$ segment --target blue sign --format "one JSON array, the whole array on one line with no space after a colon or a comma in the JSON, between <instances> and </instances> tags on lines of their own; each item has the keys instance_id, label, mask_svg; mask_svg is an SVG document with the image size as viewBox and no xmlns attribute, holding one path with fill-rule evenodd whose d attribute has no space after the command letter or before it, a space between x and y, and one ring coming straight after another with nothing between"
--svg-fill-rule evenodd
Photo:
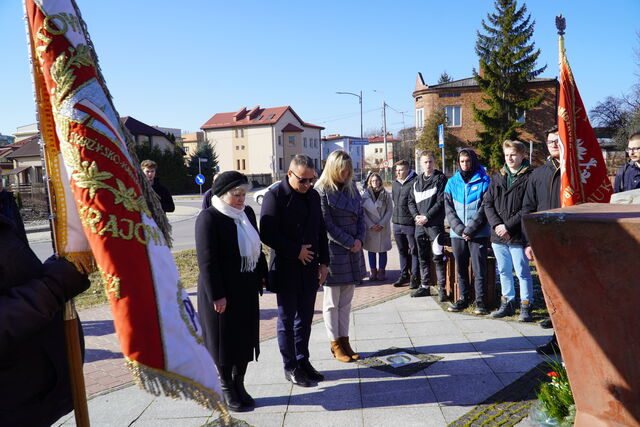
<instances>
[{"instance_id":1,"label":"blue sign","mask_svg":"<svg viewBox=\"0 0 640 427\"><path fill-rule=\"evenodd\" d=\"M438 137L439 143L438 147L440 148L444 147L444 126L445 125L441 124L439 125L438 126Z\"/></svg>"},{"instance_id":2,"label":"blue sign","mask_svg":"<svg viewBox=\"0 0 640 427\"><path fill-rule=\"evenodd\" d=\"M196 184L201 185L203 185L205 181L205 177L201 174L197 174L199 175L196 175L195 180Z\"/></svg>"},{"instance_id":3,"label":"blue sign","mask_svg":"<svg viewBox=\"0 0 640 427\"><path fill-rule=\"evenodd\" d=\"M350 145L360 146L364 145L368 145L369 143L368 139L351 139L350 141Z\"/></svg>"}]
</instances>

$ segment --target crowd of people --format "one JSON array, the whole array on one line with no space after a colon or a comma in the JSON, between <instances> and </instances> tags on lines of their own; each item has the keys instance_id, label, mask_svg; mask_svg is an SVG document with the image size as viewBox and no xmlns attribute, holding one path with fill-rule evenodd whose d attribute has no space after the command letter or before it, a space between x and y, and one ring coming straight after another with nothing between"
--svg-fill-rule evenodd
<instances>
[{"instance_id":1,"label":"crowd of people","mask_svg":"<svg viewBox=\"0 0 640 427\"><path fill-rule=\"evenodd\" d=\"M426 151L418 155L423 172L418 175L406 160L395 163L396 178L389 195L379 174L369 174L361 192L353 181L353 164L348 154L340 149L331 153L319 178L312 159L304 155L293 156L285 179L265 194L258 226L255 212L244 203L249 185L247 177L233 170L217 174L196 222L196 248L199 268L198 303L205 343L218 368L224 399L231 410L244 411L256 405L243 383L247 365L259 356L259 297L265 288L277 295L277 339L287 380L305 388L325 379L310 363L309 343L316 296L320 286L324 286L323 315L331 352L337 361L350 362L359 358L349 342L349 320L354 289L368 276L369 281L386 280L387 253L391 248L391 232L397 244L401 271L393 286L412 286L412 297L428 297L434 276L439 301L446 302L444 245L450 246L455 260L459 298L448 306L449 311L461 311L472 305L475 314L488 315L485 299L489 242L495 257L501 285L501 304L491 316L497 318L514 315L519 307L519 321L532 322L533 291L529 262L535 258L521 221L525 214L560 207L560 143L556 127L547 131L548 160L533 170L527 159L524 144L518 141L503 142L505 165L490 178L472 149L460 149L457 159L458 169L450 179L436 169L434 153ZM90 281L64 258L52 257L42 264L29 247L16 200L0 183L0 298L0 383L14 385L0 389L0 425L49 425L72 409L64 347L62 309L65 302L87 289ZM640 189L640 132L629 137L627 152L630 160L616 173L614 189L618 192ZM157 181L154 162L144 162L142 166L168 212L175 208L170 195ZM538 350L547 354L558 351L555 338ZM470 298L469 262L472 266L475 301ZM514 270L520 284L517 296L513 275ZM262 250L264 244L270 251L268 262ZM365 249L369 263L369 273L365 265ZM445 234L445 218L450 230Z\"/></svg>"}]
</instances>

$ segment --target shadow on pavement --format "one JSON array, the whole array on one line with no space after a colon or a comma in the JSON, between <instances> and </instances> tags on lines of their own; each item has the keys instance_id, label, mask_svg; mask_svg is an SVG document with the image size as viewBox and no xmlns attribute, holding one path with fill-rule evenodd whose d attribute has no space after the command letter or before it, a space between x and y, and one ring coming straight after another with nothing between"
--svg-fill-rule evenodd
<instances>
[{"instance_id":1,"label":"shadow on pavement","mask_svg":"<svg viewBox=\"0 0 640 427\"><path fill-rule=\"evenodd\" d=\"M112 320L102 320L98 321L82 321L82 325L83 331L85 336L100 336L109 335L115 333L114 325Z\"/></svg>"},{"instance_id":2,"label":"shadow on pavement","mask_svg":"<svg viewBox=\"0 0 640 427\"><path fill-rule=\"evenodd\" d=\"M101 360L114 359L119 359L123 358L123 354L119 352L113 352L108 350L98 349L87 349L85 352L85 363L88 363Z\"/></svg>"}]
</instances>

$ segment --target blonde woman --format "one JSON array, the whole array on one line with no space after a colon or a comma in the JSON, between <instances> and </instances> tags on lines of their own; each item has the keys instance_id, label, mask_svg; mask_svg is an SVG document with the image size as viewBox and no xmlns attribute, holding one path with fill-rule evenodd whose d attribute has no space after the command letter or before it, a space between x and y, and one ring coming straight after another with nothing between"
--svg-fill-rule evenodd
<instances>
[{"instance_id":1,"label":"blonde woman","mask_svg":"<svg viewBox=\"0 0 640 427\"><path fill-rule=\"evenodd\" d=\"M370 281L382 280L386 279L385 269L387 262L387 251L392 249L390 221L393 209L393 203L391 197L384 188L382 180L379 174L374 172L367 177L365 189L362 195L364 216L366 227L366 233L363 245L364 249L368 251L370 272Z\"/></svg>"},{"instance_id":2,"label":"blonde woman","mask_svg":"<svg viewBox=\"0 0 640 427\"><path fill-rule=\"evenodd\" d=\"M352 181L353 171L352 160L344 150L336 150L328 156L325 168L315 187L320 195L322 212L329 238L329 253L330 257L329 272L324 288L323 314L328 336L331 342L331 352L338 361L347 362L358 359L359 355L352 350L349 341L349 317L355 286L361 283L366 271L362 248L365 232L365 223L360 194Z\"/></svg>"}]
</instances>

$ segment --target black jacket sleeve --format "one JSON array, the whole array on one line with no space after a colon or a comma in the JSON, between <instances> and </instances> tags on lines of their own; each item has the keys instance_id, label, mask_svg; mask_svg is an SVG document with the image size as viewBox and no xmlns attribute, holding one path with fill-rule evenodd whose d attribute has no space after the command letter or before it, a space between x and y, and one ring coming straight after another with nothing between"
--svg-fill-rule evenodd
<instances>
[{"instance_id":1,"label":"black jacket sleeve","mask_svg":"<svg viewBox=\"0 0 640 427\"><path fill-rule=\"evenodd\" d=\"M497 226L504 223L502 219L497 212L495 208L495 195L496 179L492 179L490 186L483 200L484 210L489 224L492 230Z\"/></svg>"},{"instance_id":2,"label":"black jacket sleeve","mask_svg":"<svg viewBox=\"0 0 640 427\"><path fill-rule=\"evenodd\" d=\"M260 223L260 236L263 243L276 251L279 256L290 259L297 259L300 253L302 243L290 240L279 230L278 219L278 207L277 199L272 191L267 191L264 196L261 210Z\"/></svg>"},{"instance_id":3,"label":"black jacket sleeve","mask_svg":"<svg viewBox=\"0 0 640 427\"><path fill-rule=\"evenodd\" d=\"M415 219L416 216L420 214L418 210L417 204L415 198L415 187L417 180L417 178L413 183L409 192L408 199L408 205L409 213L410 211L412 217Z\"/></svg>"},{"instance_id":4,"label":"black jacket sleeve","mask_svg":"<svg viewBox=\"0 0 640 427\"><path fill-rule=\"evenodd\" d=\"M448 222L451 228L458 236L462 236L464 232L465 226L464 224L457 215L451 194L449 193L444 193L444 201L446 216Z\"/></svg>"},{"instance_id":5,"label":"black jacket sleeve","mask_svg":"<svg viewBox=\"0 0 640 427\"><path fill-rule=\"evenodd\" d=\"M618 169L616 173L614 183L614 192L617 193L624 191L623 185L624 185L623 179L625 168L626 170L627 165L625 165Z\"/></svg>"},{"instance_id":6,"label":"black jacket sleeve","mask_svg":"<svg viewBox=\"0 0 640 427\"><path fill-rule=\"evenodd\" d=\"M199 281L203 285L208 301L214 301L225 297L225 291L222 281L222 270L220 264L220 253L221 249L218 244L219 238L214 222L214 218L210 211L206 210L200 212L196 221L195 229L196 245L196 252L199 270Z\"/></svg>"},{"instance_id":7,"label":"black jacket sleeve","mask_svg":"<svg viewBox=\"0 0 640 427\"><path fill-rule=\"evenodd\" d=\"M330 257L328 243L328 237L324 220L321 215L320 221L319 238L319 264L322 264L328 266L330 262Z\"/></svg>"},{"instance_id":8,"label":"black jacket sleeve","mask_svg":"<svg viewBox=\"0 0 640 427\"><path fill-rule=\"evenodd\" d=\"M434 205L428 210L426 214L427 220L436 217L441 210L444 209L444 191L446 184L447 178L443 175L439 175L438 183L437 181L436 186L437 190L436 195L436 201Z\"/></svg>"}]
</instances>

